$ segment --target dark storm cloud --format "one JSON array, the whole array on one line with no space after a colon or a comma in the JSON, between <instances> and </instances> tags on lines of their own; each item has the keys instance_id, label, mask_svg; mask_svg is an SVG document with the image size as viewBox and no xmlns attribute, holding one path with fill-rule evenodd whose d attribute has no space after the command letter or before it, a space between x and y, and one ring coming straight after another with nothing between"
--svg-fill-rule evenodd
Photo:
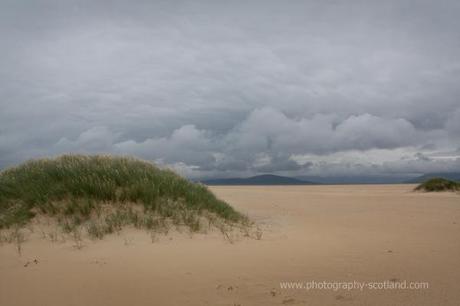
<instances>
[{"instance_id":1,"label":"dark storm cloud","mask_svg":"<svg viewBox=\"0 0 460 306\"><path fill-rule=\"evenodd\" d=\"M458 149L460 145L460 4L456 1L233 1L10 1L0 0L0 168L34 157L72 152L132 154L174 167L186 175L207 176L277 172L291 174L330 173L394 172L409 173L460 169Z\"/></svg>"}]
</instances>

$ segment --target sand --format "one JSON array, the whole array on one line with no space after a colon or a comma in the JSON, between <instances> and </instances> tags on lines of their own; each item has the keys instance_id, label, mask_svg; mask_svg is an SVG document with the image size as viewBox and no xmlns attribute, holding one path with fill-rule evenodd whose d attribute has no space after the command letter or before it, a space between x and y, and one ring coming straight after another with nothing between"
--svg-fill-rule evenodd
<instances>
[{"instance_id":1,"label":"sand","mask_svg":"<svg viewBox=\"0 0 460 306\"><path fill-rule=\"evenodd\" d=\"M188 235L175 233L159 237L153 244L150 236L144 232L126 230L122 234L105 237L102 241L85 241L82 249L76 249L72 241L50 241L33 235L23 246L20 256L13 244L0 245L0 305L112 305L390 305L460 305L460 195L452 193L414 193L411 185L348 186L274 186L242 187L236 186L210 187L217 195L248 215L259 224L263 231L262 240L236 237L233 244L218 233ZM340 284L344 282L392 284L402 282L427 282L429 289L309 289L282 289L279 282L303 282L311 285L313 281Z\"/></svg>"}]
</instances>

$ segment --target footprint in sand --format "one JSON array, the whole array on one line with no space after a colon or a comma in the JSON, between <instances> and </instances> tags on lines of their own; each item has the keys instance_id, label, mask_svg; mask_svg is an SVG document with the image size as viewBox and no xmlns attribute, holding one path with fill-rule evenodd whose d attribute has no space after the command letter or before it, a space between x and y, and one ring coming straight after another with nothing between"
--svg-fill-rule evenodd
<instances>
[{"instance_id":1,"label":"footprint in sand","mask_svg":"<svg viewBox=\"0 0 460 306\"><path fill-rule=\"evenodd\" d=\"M336 295L335 298L336 300L341 301L352 301L353 299L352 297L348 297L341 295Z\"/></svg>"},{"instance_id":2,"label":"footprint in sand","mask_svg":"<svg viewBox=\"0 0 460 306\"><path fill-rule=\"evenodd\" d=\"M225 288L228 290L226 291L231 291L235 290L239 288L238 286L229 286ZM216 286L217 291L218 290L222 288L223 286L224 285L220 284Z\"/></svg>"},{"instance_id":3,"label":"footprint in sand","mask_svg":"<svg viewBox=\"0 0 460 306\"><path fill-rule=\"evenodd\" d=\"M101 259L101 260L96 259L92 261L89 263L100 265L98 266L102 266L106 264L107 264L107 262Z\"/></svg>"},{"instance_id":4,"label":"footprint in sand","mask_svg":"<svg viewBox=\"0 0 460 306\"><path fill-rule=\"evenodd\" d=\"M282 302L283 305L290 305L296 303L296 300L292 298L287 298L286 300L285 298Z\"/></svg>"},{"instance_id":5,"label":"footprint in sand","mask_svg":"<svg viewBox=\"0 0 460 306\"><path fill-rule=\"evenodd\" d=\"M24 265L24 267L28 267L30 264L35 263L33 264L38 264L38 260L36 259L32 260L34 261L27 261Z\"/></svg>"}]
</instances>

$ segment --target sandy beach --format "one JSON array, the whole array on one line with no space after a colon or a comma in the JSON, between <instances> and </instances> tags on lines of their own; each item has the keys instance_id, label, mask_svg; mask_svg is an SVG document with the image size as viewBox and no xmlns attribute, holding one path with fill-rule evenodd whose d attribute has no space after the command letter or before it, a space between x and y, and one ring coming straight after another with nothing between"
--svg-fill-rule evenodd
<instances>
[{"instance_id":1,"label":"sandy beach","mask_svg":"<svg viewBox=\"0 0 460 306\"><path fill-rule=\"evenodd\" d=\"M119 235L106 236L102 241L85 240L81 249L75 248L72 241L58 239L54 242L34 236L23 244L20 256L12 243L0 245L0 306L31 305L231 305L458 305L460 301L460 195L453 193L426 193L412 192L414 185L344 185L340 186L222 186L209 188L219 197L246 214L264 231L260 240L237 236L232 244L217 232L205 234L172 233L167 236L158 236L154 242L147 233L128 229ZM281 288L294 284L301 286L316 284L367 284L361 289ZM429 288L408 289L373 288L381 283L390 286L398 283Z\"/></svg>"}]
</instances>

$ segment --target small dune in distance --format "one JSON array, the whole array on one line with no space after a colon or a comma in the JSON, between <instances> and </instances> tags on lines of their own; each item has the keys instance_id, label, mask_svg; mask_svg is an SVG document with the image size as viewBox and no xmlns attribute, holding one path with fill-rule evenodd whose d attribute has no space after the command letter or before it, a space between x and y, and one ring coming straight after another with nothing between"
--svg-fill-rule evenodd
<instances>
[{"instance_id":1,"label":"small dune in distance","mask_svg":"<svg viewBox=\"0 0 460 306\"><path fill-rule=\"evenodd\" d=\"M249 219L218 198L203 185L191 182L168 170L163 170L148 162L129 157L70 155L64 155L53 159L41 159L29 161L0 173L0 230L25 227L33 220L45 220L54 224L65 233L72 234L86 231L89 237L101 239L104 235L118 232L127 226L159 232L167 232L169 228L184 228L192 232L201 232L211 228L217 228L224 232L233 228L250 226Z\"/></svg>"},{"instance_id":2,"label":"small dune in distance","mask_svg":"<svg viewBox=\"0 0 460 306\"><path fill-rule=\"evenodd\" d=\"M435 178L433 178L426 181L418 185L415 189L417 191L433 192L450 191L460 191L460 183L455 181L450 180L439 177Z\"/></svg>"}]
</instances>

